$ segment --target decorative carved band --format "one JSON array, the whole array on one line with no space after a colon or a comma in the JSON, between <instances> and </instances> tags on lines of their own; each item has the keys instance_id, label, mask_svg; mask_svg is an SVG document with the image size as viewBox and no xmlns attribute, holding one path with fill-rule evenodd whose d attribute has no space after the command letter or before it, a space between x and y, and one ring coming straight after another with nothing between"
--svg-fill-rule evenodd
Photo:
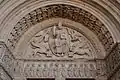
<instances>
[{"instance_id":1,"label":"decorative carved band","mask_svg":"<svg viewBox=\"0 0 120 80\"><path fill-rule=\"evenodd\" d=\"M81 62L56 62L58 61L52 62L45 62L29 61L16 61L16 64L14 72L15 75L20 77L20 76L28 78L61 78L59 79L64 78L93 78L98 79L99 77L99 80L102 80L106 78L106 74L104 61L99 60L97 61L87 61L83 62L85 61Z\"/></svg>"},{"instance_id":2,"label":"decorative carved band","mask_svg":"<svg viewBox=\"0 0 120 80\"><path fill-rule=\"evenodd\" d=\"M112 48L114 42L113 41L112 37L110 33L104 25L105 24L102 24L100 20L99 20L94 16L90 13L84 10L70 5L60 4L53 4L55 5L51 5L39 8L31 12L21 19L15 26L10 34L8 41L10 49L13 50L15 47L20 38L29 28L38 23L44 20L51 18L56 18L60 17L61 18L65 18L81 23L87 27L91 30L97 35L99 39L105 47L105 50L108 51Z\"/></svg>"},{"instance_id":3,"label":"decorative carved band","mask_svg":"<svg viewBox=\"0 0 120 80\"><path fill-rule=\"evenodd\" d=\"M105 73L103 65L99 64L96 64L96 62L84 62L80 63L82 62L78 63L70 62L65 63L63 62L64 63L58 62L33 62L29 61L31 62L24 62L22 63L21 61L21 64L18 62L20 64L16 65L15 72L16 70L15 74L19 74L21 71L21 75L23 75L25 77L29 77L34 78L34 77L38 78L42 77L41 78L45 77L50 78L60 77L69 78L94 78L98 77L96 78L103 76L105 76ZM100 72L98 71L99 69L100 71ZM102 70L103 68L103 71L100 70ZM19 73L16 73L17 72Z\"/></svg>"},{"instance_id":4,"label":"decorative carved band","mask_svg":"<svg viewBox=\"0 0 120 80\"><path fill-rule=\"evenodd\" d=\"M84 77L91 78L95 78L96 74L96 68L95 63L52 63L54 62L48 63L37 63L33 62L35 63L25 63L24 66L24 72L23 72L26 77L42 77L40 78L45 77L50 78L61 77L68 78L66 77L71 78L76 78L74 77L78 78L80 77L81 78L86 78Z\"/></svg>"}]
</instances>

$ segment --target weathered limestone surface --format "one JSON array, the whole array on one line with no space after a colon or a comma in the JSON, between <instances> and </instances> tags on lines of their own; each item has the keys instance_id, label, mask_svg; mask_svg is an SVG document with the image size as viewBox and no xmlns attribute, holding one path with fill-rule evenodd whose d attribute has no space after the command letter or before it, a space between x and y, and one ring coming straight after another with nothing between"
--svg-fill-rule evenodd
<instances>
[{"instance_id":1,"label":"weathered limestone surface","mask_svg":"<svg viewBox=\"0 0 120 80\"><path fill-rule=\"evenodd\" d=\"M13 67L14 61L12 54L10 54L10 52L6 46L5 43L1 42L0 43L0 80L12 80L13 78L13 73L14 65Z\"/></svg>"},{"instance_id":2,"label":"weathered limestone surface","mask_svg":"<svg viewBox=\"0 0 120 80\"><path fill-rule=\"evenodd\" d=\"M114 76L110 77L112 78L108 80L120 80L120 68L118 71L117 70L115 74L114 72Z\"/></svg>"},{"instance_id":3,"label":"weathered limestone surface","mask_svg":"<svg viewBox=\"0 0 120 80\"><path fill-rule=\"evenodd\" d=\"M18 57L21 59L36 59L43 60L54 59L52 60L60 59L58 60L63 59L61 60L67 59L65 60L73 59L84 58L88 59L92 59L96 57L97 55L96 56L96 51L90 41L81 33L73 29L68 28L61 23L59 22L58 24L54 24L54 25L48 28L46 28L42 30L41 31L36 33L36 35L32 36L32 40L31 38L28 43L25 45L28 45L24 48L24 52L21 51L21 54L17 53L21 56Z\"/></svg>"},{"instance_id":4,"label":"weathered limestone surface","mask_svg":"<svg viewBox=\"0 0 120 80\"><path fill-rule=\"evenodd\" d=\"M65 80L65 78L93 78L96 80L120 80L120 34L119 36L120 30L120 0L0 0L0 80L25 80L28 78L55 78L55 80ZM70 20L75 25L70 26L66 25L64 21L68 21ZM53 24L49 25L44 21L49 22L53 20ZM96 36L90 38L91 32ZM83 27L79 26L75 27L78 23L84 26ZM38 25L36 28L36 33L34 26ZM46 23L49 26L44 27ZM84 27L88 29L79 29ZM20 44L20 41L23 41L23 44ZM41 23L41 27L37 24ZM90 34L89 36L85 34ZM29 37L31 39L26 39ZM24 44L24 42L27 43L28 44ZM18 53L16 52L18 48ZM63 22L58 21L63 21Z\"/></svg>"},{"instance_id":5,"label":"weathered limestone surface","mask_svg":"<svg viewBox=\"0 0 120 80\"><path fill-rule=\"evenodd\" d=\"M120 78L120 74L119 76L120 72L120 43L116 43L116 44L113 48L111 52L106 59L107 69L107 73L109 73L108 76L108 80L110 79L111 80L119 80Z\"/></svg>"},{"instance_id":6,"label":"weathered limestone surface","mask_svg":"<svg viewBox=\"0 0 120 80\"><path fill-rule=\"evenodd\" d=\"M45 62L47 61L43 62L45 61L40 62L36 61L30 61L18 62L18 64L16 65L14 77L15 78L23 77L24 78L51 78L60 79L64 78L62 79L69 78L94 78L98 80L106 80L107 76L106 78L106 74L105 67L106 67L103 61L99 60L97 61L87 61L75 62L61 61L63 62L59 61L51 61Z\"/></svg>"},{"instance_id":7,"label":"weathered limestone surface","mask_svg":"<svg viewBox=\"0 0 120 80\"><path fill-rule=\"evenodd\" d=\"M3 66L2 68L0 64L0 80L13 80L10 75L6 72L5 71L3 68Z\"/></svg>"},{"instance_id":8,"label":"weathered limestone surface","mask_svg":"<svg viewBox=\"0 0 120 80\"><path fill-rule=\"evenodd\" d=\"M1 46L1 51L5 53L2 54L1 52L1 63L0 61L1 65L5 68L5 70L13 80L19 80L23 78L23 80L25 80L27 78L35 78L33 77L40 78L53 78L61 80L61 79L70 78L94 78L100 80L106 79L105 65L104 61L100 60L94 60L88 61L90 60L81 59L81 61L68 61L70 60L66 61L57 60L51 61L52 60L45 61L47 60L41 61L36 61L32 60L34 61L22 60L16 60L11 54L8 50L4 43L2 41ZM7 79L9 80L9 78ZM8 51L5 51L6 50Z\"/></svg>"},{"instance_id":9,"label":"weathered limestone surface","mask_svg":"<svg viewBox=\"0 0 120 80\"><path fill-rule=\"evenodd\" d=\"M54 18L64 18L69 19L82 24L86 26L89 29L95 33L98 37L98 38L102 43L103 44L106 51L107 52L109 52L112 47L114 43L113 39L110 32L108 30L105 26L100 20L90 13L80 8L79 8L69 5L56 4L56 5L45 6L37 9L24 16L14 27L10 33L8 39L8 44L9 42L8 46L9 46L11 50L14 50L16 46L16 45L21 37L28 29L34 25L43 21L47 19Z\"/></svg>"}]
</instances>

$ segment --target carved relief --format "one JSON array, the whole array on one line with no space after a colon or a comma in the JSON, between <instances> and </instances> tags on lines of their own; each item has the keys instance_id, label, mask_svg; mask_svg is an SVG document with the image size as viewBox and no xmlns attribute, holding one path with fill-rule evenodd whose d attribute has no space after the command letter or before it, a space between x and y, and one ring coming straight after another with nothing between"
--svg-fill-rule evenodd
<instances>
[{"instance_id":1,"label":"carved relief","mask_svg":"<svg viewBox=\"0 0 120 80\"><path fill-rule=\"evenodd\" d=\"M72 29L65 27L61 24L59 22L59 24L43 30L34 36L30 42L28 51L29 54L28 57L31 56L35 58L36 58L36 56L40 58L46 56L44 57L51 58L61 57L64 58L84 58L93 57L94 52L90 42L80 33ZM114 43L111 35L107 29L105 27L96 17L89 13L81 9L72 6L66 5L53 5L49 6L46 6L33 11L27 15L18 22L11 32L8 40L10 49L14 49L21 36L32 26L38 23L39 22L52 17L58 17L67 18L83 24L91 30L98 35L98 37L102 43L105 47L106 51L109 51L113 44ZM61 64L53 63L48 64L38 63L27 63L23 65L20 64L22 63L17 62L15 63L11 55L7 54L3 55L3 50L1 46L0 49L0 58L5 68L7 68L8 72L12 71L15 73L13 74L19 73L23 73L25 77L55 77L59 76L64 77L78 77L82 78L87 77L104 76L106 75L104 68L107 66L103 63L99 62L96 65L91 63L68 63L64 64L60 63ZM107 60L108 70L108 72L112 72L116 67L119 63L120 57L120 46L116 47L114 51L111 52L111 54ZM6 79L4 72L0 71L0 79L3 80L9 80L8 78ZM119 80L119 77L120 71L116 74L117 76L118 77L114 78ZM13 63L14 65L14 71L13 68ZM21 69L22 66L24 70Z\"/></svg>"},{"instance_id":2,"label":"carved relief","mask_svg":"<svg viewBox=\"0 0 120 80\"><path fill-rule=\"evenodd\" d=\"M96 74L92 75L94 74L89 71L97 72L96 71L96 67L94 63L65 63L67 64L61 63L56 63L52 62L54 63L50 62L52 63L25 63L24 70L23 72L26 77L42 77L51 78L62 77L66 78L67 77L76 78L74 77L79 78L79 77L82 78L88 77L87 78L89 77L92 78L96 76ZM93 68L91 69L90 65L91 66L92 64ZM88 70L87 71L87 72L84 71Z\"/></svg>"},{"instance_id":3,"label":"carved relief","mask_svg":"<svg viewBox=\"0 0 120 80\"><path fill-rule=\"evenodd\" d=\"M120 67L120 43L116 43L116 44L113 48L106 60L107 69L106 67L107 71L107 73L110 73L106 75L109 77L107 78L111 78L112 75L112 79L111 80L119 80L118 76L120 76L116 74L120 74L120 69L119 71ZM116 70L116 73L113 72ZM116 78L117 79L115 79L115 78Z\"/></svg>"},{"instance_id":4,"label":"carved relief","mask_svg":"<svg viewBox=\"0 0 120 80\"><path fill-rule=\"evenodd\" d=\"M94 78L99 75L96 74L97 69L100 69L101 71L101 67L96 66L96 63L94 62L83 62L78 63L73 61L74 62L68 62L68 61L66 62L64 61L59 63L59 61L57 62L52 61L51 63L51 60L46 62L42 61L44 62L31 61L27 62L19 60L14 61L13 56L9 53L7 52L9 52L6 48L6 51L2 58L2 61L3 65L7 71L15 77L34 77L38 78L42 77L41 78L45 77L50 78L58 78L58 77L62 79L63 78L69 77L73 78L77 77L75 78L83 78L87 77L90 78ZM88 47L87 47L89 50L89 44L90 44L89 41L87 40L86 39L83 35L76 31L72 29L62 26L61 27L65 30L61 30L63 31L65 35L64 36L68 35L67 36L67 40L66 42L67 44L68 42L71 47L70 42L71 43L73 39L74 42L74 39L79 39L80 41L80 47L84 45L84 43L81 43L83 42L87 42L89 43L85 43ZM46 31L50 30L51 33L50 35L50 32L48 35L48 42L46 38L45 42L49 43L49 39L51 39L51 34L52 34L53 37L53 33L54 32L55 34L56 32L55 27L52 27L45 29ZM37 35L40 35L41 31L40 33L35 35L36 36L38 37L36 38L37 37L33 37L31 41L35 40L39 42L40 39L42 42L44 42L44 40L42 41L41 38L41 37L39 38ZM52 55L53 57L53 55L57 57L62 57L62 58L65 56L57 56L53 53L51 53ZM61 25L56 25L56 29L57 28ZM67 32L68 31L72 33L72 35ZM101 75L102 75L102 73L98 74ZM62 34L61 32L61 35L59 35L60 37ZM62 35L62 39L64 39L63 37ZM32 47L31 44L30 47ZM90 52L89 55L91 55ZM39 44L35 44L38 45L39 45ZM66 52L65 55L67 54ZM53 31L52 33L52 29ZM60 39L58 38L56 38L58 39ZM76 55L75 53L74 55ZM58 36L58 33L57 35ZM60 38L61 39L61 36ZM91 50L91 47L90 48Z\"/></svg>"},{"instance_id":5,"label":"carved relief","mask_svg":"<svg viewBox=\"0 0 120 80\"><path fill-rule=\"evenodd\" d=\"M25 77L33 76L31 75L30 66L32 65L26 64L24 67L24 73Z\"/></svg>"},{"instance_id":6,"label":"carved relief","mask_svg":"<svg viewBox=\"0 0 120 80\"><path fill-rule=\"evenodd\" d=\"M119 65L120 61L120 44L116 44L108 57L107 57L106 61L108 68L107 66L107 71L110 72L114 70L114 68L115 70L118 65ZM111 64L112 64L112 65L111 66Z\"/></svg>"},{"instance_id":7,"label":"carved relief","mask_svg":"<svg viewBox=\"0 0 120 80\"><path fill-rule=\"evenodd\" d=\"M24 65L23 67L24 63L22 61L18 60L14 60L14 64L11 65L13 65L13 69L12 73L13 71L12 75L13 73L15 77L19 77L19 76L23 75L23 69Z\"/></svg>"},{"instance_id":8,"label":"carved relief","mask_svg":"<svg viewBox=\"0 0 120 80\"><path fill-rule=\"evenodd\" d=\"M106 80L107 78L107 74L109 73L106 73L106 64L104 60L97 60L96 63L96 68L97 72L96 70L97 78L98 80L101 79L99 80L103 79ZM92 73L95 74L95 72Z\"/></svg>"},{"instance_id":9,"label":"carved relief","mask_svg":"<svg viewBox=\"0 0 120 80\"><path fill-rule=\"evenodd\" d=\"M40 64L38 64L36 72L36 76L41 77L42 77L42 65Z\"/></svg>"},{"instance_id":10,"label":"carved relief","mask_svg":"<svg viewBox=\"0 0 120 80\"><path fill-rule=\"evenodd\" d=\"M12 67L12 60L8 55L4 55L2 59L3 64L5 64L5 67L9 70L10 67Z\"/></svg>"},{"instance_id":11,"label":"carved relief","mask_svg":"<svg viewBox=\"0 0 120 80\"><path fill-rule=\"evenodd\" d=\"M65 18L81 23L87 27L91 30L97 35L98 35L98 37L102 43L105 47L106 51L110 51L110 50L112 47L114 43L112 37L110 33L104 25L103 23L90 13L84 10L73 6L61 4L57 4L55 5L51 5L39 8L31 12L21 19L16 25L11 32L9 36L10 36L8 40L9 46L12 51L15 48L16 44L19 40L22 35L31 27L36 24L44 20L54 17L58 17ZM65 54L61 54L62 57ZM67 44L63 46L67 47L66 46ZM70 49L75 49L73 48L72 48ZM86 52L88 52L87 49ZM49 55L47 56L52 56L50 55ZM58 55L56 56L61 56L59 55ZM45 47L44 44L43 46ZM48 50L47 52L49 52Z\"/></svg>"},{"instance_id":12,"label":"carved relief","mask_svg":"<svg viewBox=\"0 0 120 80\"><path fill-rule=\"evenodd\" d=\"M79 69L78 67L79 71L78 69L79 73L80 78L81 77L84 77L84 73L83 75L84 71L84 64L79 64Z\"/></svg>"},{"instance_id":13,"label":"carved relief","mask_svg":"<svg viewBox=\"0 0 120 80\"><path fill-rule=\"evenodd\" d=\"M59 72L62 78L63 76L65 78L67 75L66 71L67 73L66 65L64 64L60 64Z\"/></svg>"},{"instance_id":14,"label":"carved relief","mask_svg":"<svg viewBox=\"0 0 120 80\"><path fill-rule=\"evenodd\" d=\"M74 77L73 70L73 64L69 64L67 69L68 75L68 77Z\"/></svg>"},{"instance_id":15,"label":"carved relief","mask_svg":"<svg viewBox=\"0 0 120 80\"><path fill-rule=\"evenodd\" d=\"M26 48L26 52L24 53L29 54L25 56L36 57L36 56L39 57L47 57L49 58L56 57L73 58L88 58L88 57L92 58L95 56L95 52L94 48L88 39L85 37L80 33L74 30L63 26L62 23L59 23L59 24L52 27L50 27L41 31L38 33L30 40L28 48ZM94 56L93 55L94 53Z\"/></svg>"},{"instance_id":16,"label":"carved relief","mask_svg":"<svg viewBox=\"0 0 120 80\"><path fill-rule=\"evenodd\" d=\"M0 80L12 80L4 70L0 67Z\"/></svg>"}]
</instances>

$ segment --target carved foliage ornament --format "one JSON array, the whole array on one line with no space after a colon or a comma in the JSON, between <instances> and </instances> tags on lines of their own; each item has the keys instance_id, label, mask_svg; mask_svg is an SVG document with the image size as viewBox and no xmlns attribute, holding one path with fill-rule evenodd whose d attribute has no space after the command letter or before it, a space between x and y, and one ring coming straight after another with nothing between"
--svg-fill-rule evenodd
<instances>
[{"instance_id":1,"label":"carved foliage ornament","mask_svg":"<svg viewBox=\"0 0 120 80\"><path fill-rule=\"evenodd\" d=\"M113 44L114 43L111 35L105 26L94 16L90 13L84 10L73 6L61 4L56 4L58 5L51 5L39 8L31 12L21 19L16 25L13 29L11 33L10 32L10 37L8 39L9 47L12 49L14 49L16 44L19 40L20 38L24 33L25 32L32 26L46 19L58 17L65 18L81 23L87 27L95 33L98 37L102 43L105 47L105 50L108 51L112 48Z\"/></svg>"},{"instance_id":2,"label":"carved foliage ornament","mask_svg":"<svg viewBox=\"0 0 120 80\"><path fill-rule=\"evenodd\" d=\"M94 52L93 48L94 49L90 42L88 41L86 37L85 37L80 33L74 30L67 27L62 26L62 23L58 22L60 23L58 24L43 30L38 33L30 40L28 49L25 50L28 50L24 53L27 54L28 54L35 57L36 56L40 56L40 57L44 55L47 57L70 57L68 58L72 57L79 58L83 57L81 58L89 57L93 57L92 54L96 55L95 54Z\"/></svg>"}]
</instances>

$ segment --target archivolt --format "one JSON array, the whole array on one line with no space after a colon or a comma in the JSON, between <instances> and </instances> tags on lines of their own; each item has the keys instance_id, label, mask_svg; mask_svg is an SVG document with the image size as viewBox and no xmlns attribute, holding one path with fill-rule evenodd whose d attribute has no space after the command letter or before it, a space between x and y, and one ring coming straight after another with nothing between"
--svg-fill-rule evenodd
<instances>
[{"instance_id":1,"label":"archivolt","mask_svg":"<svg viewBox=\"0 0 120 80\"><path fill-rule=\"evenodd\" d=\"M101 21L95 17L95 16L88 12L80 8L69 5L61 4L53 4L55 5L50 5L42 7L39 8L31 12L21 19L15 26L11 32L9 37L8 41L10 44L11 49L14 49L16 44L19 40L22 35L31 27L36 24L44 20L52 18L66 18L82 24L88 28L92 31L97 35L99 39L105 47L105 50L108 51L111 49L114 43L114 42L110 33Z\"/></svg>"}]
</instances>

